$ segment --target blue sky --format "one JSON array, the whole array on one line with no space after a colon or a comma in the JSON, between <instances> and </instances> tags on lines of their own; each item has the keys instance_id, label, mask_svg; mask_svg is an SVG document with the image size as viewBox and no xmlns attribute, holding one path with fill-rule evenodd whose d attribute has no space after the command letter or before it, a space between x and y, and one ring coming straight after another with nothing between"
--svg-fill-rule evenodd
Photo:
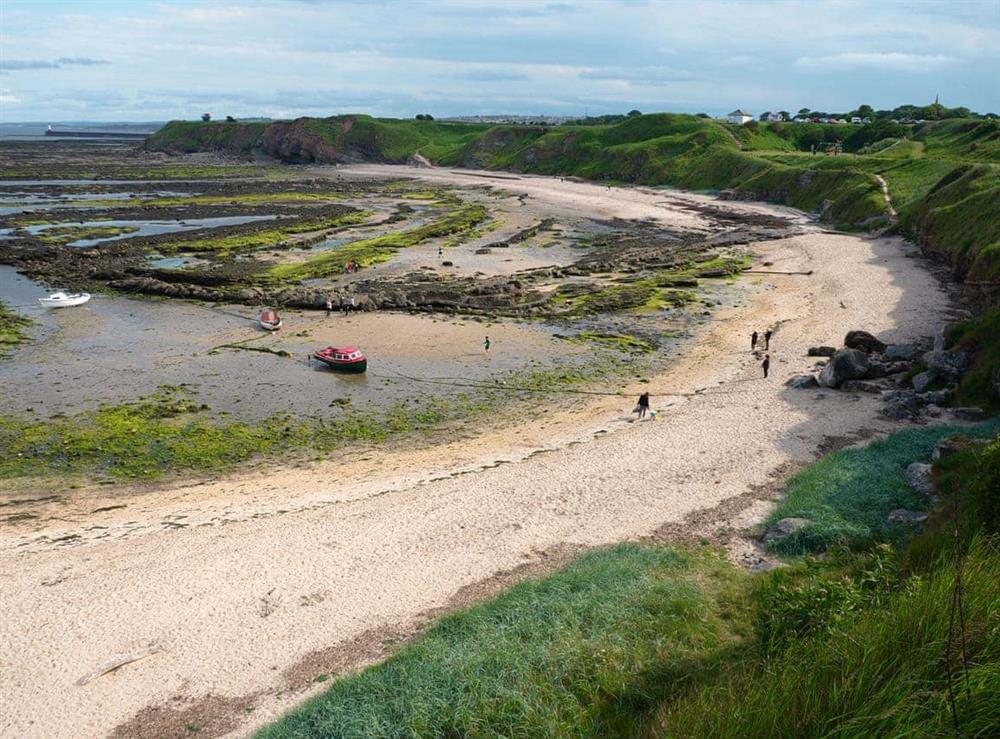
<instances>
[{"instance_id":1,"label":"blue sky","mask_svg":"<svg viewBox=\"0 0 1000 739\"><path fill-rule=\"evenodd\" d=\"M866 102L877 108L932 101L939 92L942 103L1000 113L1000 0L831 2L690 2L659 0L466 0L406 1L271 0L139 1L0 0L0 121L195 119L199 114L284 117L360 112L391 116L518 113L564 115L663 110L720 114L739 106L750 111L811 109L842 111Z\"/></svg>"}]
</instances>

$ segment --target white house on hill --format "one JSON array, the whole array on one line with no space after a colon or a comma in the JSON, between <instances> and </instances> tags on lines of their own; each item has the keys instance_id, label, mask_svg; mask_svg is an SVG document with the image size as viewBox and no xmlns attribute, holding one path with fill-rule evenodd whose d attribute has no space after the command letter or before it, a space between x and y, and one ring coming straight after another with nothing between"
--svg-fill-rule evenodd
<instances>
[{"instance_id":1,"label":"white house on hill","mask_svg":"<svg viewBox=\"0 0 1000 739\"><path fill-rule=\"evenodd\" d=\"M737 109L727 115L726 120L731 123L739 125L743 125L749 121L753 120L753 116L749 113L746 112L741 109Z\"/></svg>"}]
</instances>

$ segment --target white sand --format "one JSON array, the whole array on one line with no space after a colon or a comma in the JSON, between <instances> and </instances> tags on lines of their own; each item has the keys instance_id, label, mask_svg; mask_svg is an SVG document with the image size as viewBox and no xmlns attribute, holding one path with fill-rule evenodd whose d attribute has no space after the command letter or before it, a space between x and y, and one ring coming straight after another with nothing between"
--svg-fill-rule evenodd
<instances>
[{"instance_id":1,"label":"white sand","mask_svg":"<svg viewBox=\"0 0 1000 739\"><path fill-rule=\"evenodd\" d=\"M810 460L824 438L892 427L878 416L878 400L829 392L787 390L782 381L813 366L805 351L812 344L838 344L848 329L865 328L890 341L931 334L938 329L948 298L901 241L830 234L817 229L807 234L754 247L777 270L816 270L812 276L747 276L747 306L726 310L670 372L649 382L654 407L664 411L656 422L625 423L632 400L569 401L573 406L543 419L426 450L401 451L343 465L255 472L224 481L173 488L129 499L93 491L51 509L37 531L3 530L0 538L0 735L23 737L103 736L147 706L167 703L180 707L205 696L248 696L255 710L232 720L239 736L298 702L309 690L287 690L282 673L316 650L344 643L372 628L410 624L426 610L446 605L458 589L534 559L562 544L596 546L642 535L764 483L776 469ZM672 218L660 204L664 194L530 178L518 190L609 216ZM750 331L781 323L773 340L771 379L765 381L748 349ZM138 651L152 642L164 650L79 687L76 680L118 656ZM64 548L45 540L71 533L83 536L85 544ZM460 174L407 170L411 173L463 183ZM94 509L125 502L128 508L93 514ZM169 520L195 524L173 530Z\"/></svg>"}]
</instances>

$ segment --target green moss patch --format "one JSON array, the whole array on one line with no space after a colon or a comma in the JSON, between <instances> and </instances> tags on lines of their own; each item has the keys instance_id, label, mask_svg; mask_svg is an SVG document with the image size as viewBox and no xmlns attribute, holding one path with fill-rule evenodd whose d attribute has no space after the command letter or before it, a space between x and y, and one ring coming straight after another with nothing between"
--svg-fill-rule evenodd
<instances>
[{"instance_id":1,"label":"green moss patch","mask_svg":"<svg viewBox=\"0 0 1000 739\"><path fill-rule=\"evenodd\" d=\"M28 319L19 316L0 301L0 358L6 357L15 348L31 340L25 330L33 323Z\"/></svg>"}]
</instances>

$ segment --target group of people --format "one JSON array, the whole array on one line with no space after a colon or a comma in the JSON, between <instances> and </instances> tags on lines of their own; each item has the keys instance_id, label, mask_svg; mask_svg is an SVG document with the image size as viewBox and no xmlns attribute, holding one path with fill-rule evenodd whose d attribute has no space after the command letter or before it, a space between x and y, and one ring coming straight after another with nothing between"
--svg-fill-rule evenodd
<instances>
[{"instance_id":1,"label":"group of people","mask_svg":"<svg viewBox=\"0 0 1000 739\"><path fill-rule=\"evenodd\" d=\"M353 296L349 298L345 297L341 298L340 307L341 311L345 313L349 313L356 310L356 300ZM326 297L325 306L327 317L331 314L334 309L334 302L332 297Z\"/></svg>"},{"instance_id":2,"label":"group of people","mask_svg":"<svg viewBox=\"0 0 1000 739\"><path fill-rule=\"evenodd\" d=\"M768 378L770 363L769 349L771 339L773 335L773 329L767 328L763 335L763 350L765 353L761 365L764 379ZM755 352L760 339L758 332L754 331L751 335L751 351Z\"/></svg>"},{"instance_id":3,"label":"group of people","mask_svg":"<svg viewBox=\"0 0 1000 739\"><path fill-rule=\"evenodd\" d=\"M351 274L357 271L361 267L357 263L353 261L348 261L344 266L344 272L347 274Z\"/></svg>"}]
</instances>

